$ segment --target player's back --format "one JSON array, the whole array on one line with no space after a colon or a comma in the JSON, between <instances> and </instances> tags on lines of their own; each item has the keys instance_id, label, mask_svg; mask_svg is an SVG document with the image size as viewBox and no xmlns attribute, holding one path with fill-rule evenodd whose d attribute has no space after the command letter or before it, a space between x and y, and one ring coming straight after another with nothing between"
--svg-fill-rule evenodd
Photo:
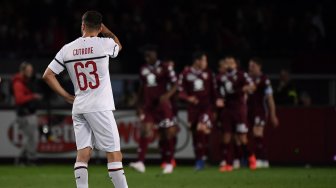
<instances>
[{"instance_id":1,"label":"player's back","mask_svg":"<svg viewBox=\"0 0 336 188\"><path fill-rule=\"evenodd\" d=\"M63 68L66 68L74 86L76 97L73 106L73 113L77 114L100 111L115 110L109 71L109 57L116 57L120 48L111 38L89 37L83 38L81 37L64 46L56 56L55 61L62 65L63 63Z\"/></svg>"}]
</instances>

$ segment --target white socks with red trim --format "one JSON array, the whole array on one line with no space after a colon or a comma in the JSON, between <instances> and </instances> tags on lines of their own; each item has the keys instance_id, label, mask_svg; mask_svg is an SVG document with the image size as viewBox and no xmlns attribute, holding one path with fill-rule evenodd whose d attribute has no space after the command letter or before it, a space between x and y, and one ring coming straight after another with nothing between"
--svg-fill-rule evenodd
<instances>
[{"instance_id":1,"label":"white socks with red trim","mask_svg":"<svg viewBox=\"0 0 336 188\"><path fill-rule=\"evenodd\" d=\"M81 162L76 162L74 166L74 171L76 182L76 184L77 188L88 188L88 176L87 163Z\"/></svg>"},{"instance_id":2,"label":"white socks with red trim","mask_svg":"<svg viewBox=\"0 0 336 188\"><path fill-rule=\"evenodd\" d=\"M128 188L127 182L126 179L123 168L122 162L112 162L107 164L109 177L110 177L112 182L113 182L115 188ZM88 169L87 171L88 164L83 162L76 162L74 166L74 173L76 180L76 187L79 188L88 188Z\"/></svg>"},{"instance_id":3,"label":"white socks with red trim","mask_svg":"<svg viewBox=\"0 0 336 188\"><path fill-rule=\"evenodd\" d=\"M122 162L111 162L107 164L109 177L110 177L112 182L113 182L115 188L128 188L127 182L126 179L123 168Z\"/></svg>"}]
</instances>

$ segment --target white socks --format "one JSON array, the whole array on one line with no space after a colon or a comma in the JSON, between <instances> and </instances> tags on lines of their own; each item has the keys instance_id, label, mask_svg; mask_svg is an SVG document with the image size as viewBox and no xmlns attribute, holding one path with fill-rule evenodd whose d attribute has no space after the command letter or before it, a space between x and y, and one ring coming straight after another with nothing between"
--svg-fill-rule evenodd
<instances>
[{"instance_id":1,"label":"white socks","mask_svg":"<svg viewBox=\"0 0 336 188\"><path fill-rule=\"evenodd\" d=\"M115 188L128 188L128 187L126 179L123 168L122 163L123 162L111 162L107 164L109 176L110 177L112 182L113 182Z\"/></svg>"},{"instance_id":2,"label":"white socks","mask_svg":"<svg viewBox=\"0 0 336 188\"><path fill-rule=\"evenodd\" d=\"M112 162L107 164L109 177L110 177L112 182L113 182L115 188L128 188L128 187L127 183L122 164L122 162ZM74 166L74 172L76 180L76 184L77 188L88 188L88 176L87 163L81 162L76 162Z\"/></svg>"},{"instance_id":3,"label":"white socks","mask_svg":"<svg viewBox=\"0 0 336 188\"><path fill-rule=\"evenodd\" d=\"M74 172L76 180L76 184L77 188L88 188L88 176L87 163L81 162L76 162L74 166Z\"/></svg>"}]
</instances>

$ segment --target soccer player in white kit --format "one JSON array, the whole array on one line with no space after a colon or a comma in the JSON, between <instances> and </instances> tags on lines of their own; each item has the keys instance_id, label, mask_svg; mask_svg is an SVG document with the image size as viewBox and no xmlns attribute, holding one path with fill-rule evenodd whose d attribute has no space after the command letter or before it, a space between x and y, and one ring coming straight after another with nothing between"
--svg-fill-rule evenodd
<instances>
[{"instance_id":1,"label":"soccer player in white kit","mask_svg":"<svg viewBox=\"0 0 336 188\"><path fill-rule=\"evenodd\" d=\"M93 147L106 152L108 172L110 178L116 188L124 188L128 187L122 164L122 155L120 151L120 139L116 123L112 111L115 109L109 72L109 57L115 58L122 47L118 39L102 22L102 16L99 12L93 11L88 11L83 16L81 30L83 36L64 46L63 46L54 59L49 65L44 74L43 78L52 89L69 103L73 103L72 116L77 148L77 156L74 171L77 188L88 188L88 172L87 167ZM57 80L55 75L60 73L65 69L67 69L75 89L75 97L64 90ZM97 37L101 33L103 37Z\"/></svg>"}]
</instances>

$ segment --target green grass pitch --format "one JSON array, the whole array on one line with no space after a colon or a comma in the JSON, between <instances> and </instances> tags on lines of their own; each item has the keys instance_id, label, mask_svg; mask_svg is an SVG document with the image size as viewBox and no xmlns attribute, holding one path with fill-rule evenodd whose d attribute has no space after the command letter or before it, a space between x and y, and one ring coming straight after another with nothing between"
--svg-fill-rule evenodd
<instances>
[{"instance_id":1,"label":"green grass pitch","mask_svg":"<svg viewBox=\"0 0 336 188\"><path fill-rule=\"evenodd\" d=\"M199 172L195 172L191 166L178 166L173 174L167 175L162 175L159 167L154 166L147 167L145 175L136 172L126 167L125 171L130 188L246 188L324 188L336 188L336 168L313 168L293 167L289 168L285 167L277 167L253 171L246 169L237 170L230 173L219 173L217 167L209 167L203 171ZM0 165L0 188L71 188L75 187L72 165L44 165L36 167L17 167L5 165ZM91 188L102 188L113 187L107 175L106 167L102 165L89 165L89 183Z\"/></svg>"}]
</instances>

